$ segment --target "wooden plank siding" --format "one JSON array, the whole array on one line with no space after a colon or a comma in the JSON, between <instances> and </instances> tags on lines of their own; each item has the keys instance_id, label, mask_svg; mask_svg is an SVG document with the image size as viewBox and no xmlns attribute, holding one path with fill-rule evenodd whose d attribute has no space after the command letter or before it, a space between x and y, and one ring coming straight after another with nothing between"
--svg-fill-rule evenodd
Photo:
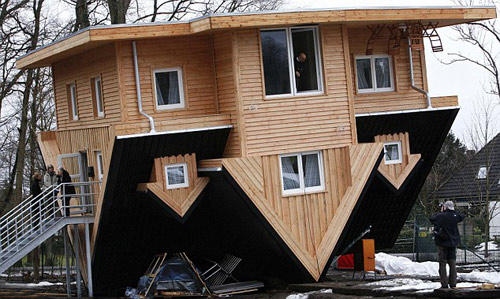
<instances>
[{"instance_id":1,"label":"wooden plank siding","mask_svg":"<svg viewBox=\"0 0 500 299\"><path fill-rule=\"evenodd\" d=\"M137 41L137 51L143 110L157 121L161 121L176 118L187 118L195 116L218 114L217 106L213 57L211 36L178 37ZM154 78L153 73L154 69L170 68L181 67L182 71L185 107L176 109L164 110L157 110L155 105ZM138 108L133 60L132 46L130 41L120 42L121 54L121 79L123 91L127 120L133 122L137 121L146 122L147 118L140 114Z\"/></svg>"},{"instance_id":2,"label":"wooden plank siding","mask_svg":"<svg viewBox=\"0 0 500 299\"><path fill-rule=\"evenodd\" d=\"M60 61L52 65L53 73L54 91L56 108L57 124L58 129L77 129L83 127L97 127L119 122L121 121L121 114L120 101L116 55L114 44L110 44L102 47L96 48ZM94 104L92 100L92 94L91 79L97 76L101 76L102 80L103 103L104 107L104 117L96 117L94 114ZM67 85L75 82L76 89L78 120L73 120L68 105L69 102L67 90Z\"/></svg>"},{"instance_id":3,"label":"wooden plank siding","mask_svg":"<svg viewBox=\"0 0 500 299\"><path fill-rule=\"evenodd\" d=\"M155 159L150 181L149 183L139 184L137 189L143 191L150 190L168 206L180 216L183 217L197 198L209 182L209 177L197 177L196 155L194 153L184 155L165 157ZM189 186L182 188L168 189L166 185L166 179L165 166L179 163L187 163L188 178Z\"/></svg>"},{"instance_id":4,"label":"wooden plank siding","mask_svg":"<svg viewBox=\"0 0 500 299\"><path fill-rule=\"evenodd\" d=\"M444 96L440 97L433 97L431 98L432 106L433 108L450 107L454 107L459 105L458 98L457 96Z\"/></svg>"},{"instance_id":5,"label":"wooden plank siding","mask_svg":"<svg viewBox=\"0 0 500 299\"><path fill-rule=\"evenodd\" d=\"M355 57L366 55L367 43L371 33L369 29L365 27L359 28L348 28L349 44L352 66L352 79L355 95L354 94L355 110L357 114L373 112L391 111L428 108L425 96L411 88L411 84L408 54L408 46L406 40L401 40L399 55L395 55L391 56L393 65L393 74L395 91L391 92L358 93L357 89ZM416 86L422 88L427 87L426 76L423 75L422 58L420 51L413 51L414 75L414 81ZM388 54L388 48L389 32L387 28L383 28L380 34L380 37L375 40L373 47L373 54Z\"/></svg>"},{"instance_id":6,"label":"wooden plank siding","mask_svg":"<svg viewBox=\"0 0 500 299\"><path fill-rule=\"evenodd\" d=\"M233 39L234 33L230 32L226 32L222 33L213 34L213 42L215 58L216 85L217 89L218 104L219 114L231 114L231 122L233 128L230 134L224 155L224 157L242 157L240 139L240 124L241 118L239 112L239 103L236 92L237 89L234 72L236 71L234 65L235 58L233 54L234 49L233 44Z\"/></svg>"},{"instance_id":7,"label":"wooden plank siding","mask_svg":"<svg viewBox=\"0 0 500 299\"><path fill-rule=\"evenodd\" d=\"M394 134L382 135L375 136L375 142L380 142L382 143L394 141L401 141L402 161L401 163L389 164L385 164L385 162L380 163L378 170L396 189L400 188L408 176L421 158L421 154L411 154L410 149L410 142L409 135L406 131L405 133L398 133Z\"/></svg>"},{"instance_id":8,"label":"wooden plank siding","mask_svg":"<svg viewBox=\"0 0 500 299\"><path fill-rule=\"evenodd\" d=\"M346 222L381 152L382 148L381 144L365 144L336 148L322 150L325 178L325 191L295 196L282 196L280 176L279 155L251 156L243 158L223 159L222 164L228 171L242 189L305 267L314 278L318 279L331 254L337 238ZM325 237L333 241L325 245ZM349 206L343 203L348 200Z\"/></svg>"},{"instance_id":9,"label":"wooden plank siding","mask_svg":"<svg viewBox=\"0 0 500 299\"><path fill-rule=\"evenodd\" d=\"M320 45L323 60L325 88L323 95L266 99L265 94L261 57L259 29L237 31L237 58L238 78L242 108L244 132L240 135L246 147L246 155L265 155L277 153L294 152L311 149L322 149L332 147L343 147L353 142L349 111L348 93L345 72L345 64L341 25L336 25L320 26Z\"/></svg>"}]
</instances>

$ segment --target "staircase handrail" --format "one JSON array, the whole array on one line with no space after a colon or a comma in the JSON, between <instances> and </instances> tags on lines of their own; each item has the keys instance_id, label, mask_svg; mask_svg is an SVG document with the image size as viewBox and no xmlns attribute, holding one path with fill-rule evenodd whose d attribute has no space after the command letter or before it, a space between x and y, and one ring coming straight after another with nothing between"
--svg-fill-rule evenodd
<instances>
[{"instance_id":1,"label":"staircase handrail","mask_svg":"<svg viewBox=\"0 0 500 299\"><path fill-rule=\"evenodd\" d=\"M0 225L0 256L2 256L10 251L19 251L21 241L37 233L45 231L47 228L44 221L51 220L50 227L54 225L63 218L71 216L68 209L81 208L81 212L82 216L94 216L94 197L97 193L91 187L99 182L72 182L70 183L63 183L49 187L36 197L32 197L25 200L11 210L12 212L1 218ZM76 187L89 187L88 189L84 188L80 188L80 192L75 194L66 194L65 189L69 185ZM65 198L72 197L81 198L80 204L67 206ZM61 206L57 203L61 200Z\"/></svg>"},{"instance_id":2,"label":"staircase handrail","mask_svg":"<svg viewBox=\"0 0 500 299\"><path fill-rule=\"evenodd\" d=\"M32 194L29 197L22 201L12 209L0 218L0 228L4 222L9 218L11 218L11 215L18 211L22 208L31 203L47 195L51 192L55 191L57 189L61 188L61 186L66 183L62 183L58 185L53 185L43 190L40 194L33 198Z\"/></svg>"}]
</instances>

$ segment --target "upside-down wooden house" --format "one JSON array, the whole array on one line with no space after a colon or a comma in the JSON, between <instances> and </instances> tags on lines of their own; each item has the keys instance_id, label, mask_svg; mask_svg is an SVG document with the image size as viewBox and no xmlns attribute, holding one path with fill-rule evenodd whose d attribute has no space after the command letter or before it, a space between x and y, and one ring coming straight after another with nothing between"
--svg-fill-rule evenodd
<instances>
[{"instance_id":1,"label":"upside-down wooden house","mask_svg":"<svg viewBox=\"0 0 500 299\"><path fill-rule=\"evenodd\" d=\"M496 17L495 7L423 7L419 8L363 8L211 15L188 21L90 27L23 56L16 63L22 69L51 66L52 70L58 130L39 133L39 144L46 163L63 166L78 180L102 180L91 238L94 289L99 292L135 284L156 253L185 251L191 256L202 256L216 260L228 252L242 258L240 278L278 278L291 282L317 281L324 277L331 261L368 227L373 227L367 237L374 238L378 249L393 245L458 111L457 96L429 97L423 40L428 39L434 52L443 50L436 28ZM93 167L95 175L88 177L88 167Z\"/></svg>"}]
</instances>

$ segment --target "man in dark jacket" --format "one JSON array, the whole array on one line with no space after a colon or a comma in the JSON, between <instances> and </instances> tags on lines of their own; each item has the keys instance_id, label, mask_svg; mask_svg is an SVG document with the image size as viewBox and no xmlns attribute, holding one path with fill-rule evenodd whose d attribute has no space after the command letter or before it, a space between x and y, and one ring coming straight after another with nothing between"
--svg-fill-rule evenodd
<instances>
[{"instance_id":1,"label":"man in dark jacket","mask_svg":"<svg viewBox=\"0 0 500 299\"><path fill-rule=\"evenodd\" d=\"M456 248L461 242L457 224L463 220L464 216L454 210L454 205L452 201L447 201L441 208L441 212L433 215L430 218L431 223L435 225L435 243L438 248L438 256L440 280L442 288L448 288L448 286L455 289L457 281L456 260ZM448 281L446 270L446 263L450 268L449 279Z\"/></svg>"},{"instance_id":2,"label":"man in dark jacket","mask_svg":"<svg viewBox=\"0 0 500 299\"><path fill-rule=\"evenodd\" d=\"M70 201L72 197L76 192L75 187L71 184L72 180L70 175L64 168L60 167L57 171L57 175L58 179L57 184L65 183L61 188L60 192L63 196L64 200L65 213L64 211L65 216L70 216Z\"/></svg>"},{"instance_id":3,"label":"man in dark jacket","mask_svg":"<svg viewBox=\"0 0 500 299\"><path fill-rule=\"evenodd\" d=\"M42 193L40 183L42 178L40 173L39 172L35 172L32 177L32 182L30 186L30 190L32 197L32 199L34 199L39 195ZM37 215L41 213L40 207L41 208L40 202L41 204L42 199L38 198L37 198L34 204L32 205L31 210L32 215ZM33 218L36 219L34 225L35 229L39 228L39 222L40 218L38 217Z\"/></svg>"}]
</instances>

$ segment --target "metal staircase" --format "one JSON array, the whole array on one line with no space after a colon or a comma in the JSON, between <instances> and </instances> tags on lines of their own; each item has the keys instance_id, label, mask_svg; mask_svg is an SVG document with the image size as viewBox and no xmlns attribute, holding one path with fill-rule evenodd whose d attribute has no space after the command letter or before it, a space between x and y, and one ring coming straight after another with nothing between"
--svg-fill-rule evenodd
<instances>
[{"instance_id":1,"label":"metal staircase","mask_svg":"<svg viewBox=\"0 0 500 299\"><path fill-rule=\"evenodd\" d=\"M29 197L14 208L5 215L0 218L0 273L2 273L54 234L63 229L68 225L85 224L85 232L87 244L87 263L90 263L89 229L88 225L94 221L94 204L97 191L99 187L98 182L85 182L81 183L65 183L45 189L41 194L35 197ZM71 197L73 204L67 206L64 200L68 184L74 186L77 191L76 194L66 195L66 197ZM89 291L91 293L91 276L89 276ZM78 255L78 246L75 246L75 255ZM78 237L77 228L74 235Z\"/></svg>"}]
</instances>

